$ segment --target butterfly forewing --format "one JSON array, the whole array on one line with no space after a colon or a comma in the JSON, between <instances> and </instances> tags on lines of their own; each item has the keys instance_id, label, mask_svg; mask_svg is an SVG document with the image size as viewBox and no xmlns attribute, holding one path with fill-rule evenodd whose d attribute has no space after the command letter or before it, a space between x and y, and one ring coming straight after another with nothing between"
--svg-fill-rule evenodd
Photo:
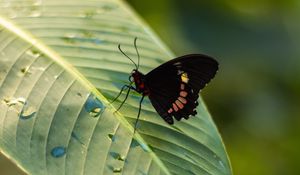
<instances>
[{"instance_id":1,"label":"butterfly forewing","mask_svg":"<svg viewBox=\"0 0 300 175\"><path fill-rule=\"evenodd\" d=\"M197 101L199 92L215 75L218 68L218 63L212 58L208 56L199 54L193 54L176 58L165 63L156 68L145 75L145 82L148 87L150 91L149 97L152 104L161 117L169 124L174 124L173 118L174 116L176 120L180 120L182 118L188 119L190 115L195 115L196 113L195 109L198 104Z\"/></svg>"}]
</instances>

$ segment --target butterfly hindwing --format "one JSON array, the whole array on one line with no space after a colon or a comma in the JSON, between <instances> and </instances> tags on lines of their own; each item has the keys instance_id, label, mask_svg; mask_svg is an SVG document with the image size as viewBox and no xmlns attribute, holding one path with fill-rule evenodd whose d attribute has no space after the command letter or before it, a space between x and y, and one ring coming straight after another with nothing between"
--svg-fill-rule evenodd
<instances>
[{"instance_id":1,"label":"butterfly hindwing","mask_svg":"<svg viewBox=\"0 0 300 175\"><path fill-rule=\"evenodd\" d=\"M188 119L190 115L195 115L196 111L195 109L198 104L197 100L199 96L199 92L215 75L218 68L218 63L212 58L205 55L195 54L191 54L176 58L165 63L151 71L145 75L145 81L150 91L149 98L152 104L161 117L169 124L174 124L173 117L177 120L181 120L183 118Z\"/></svg>"}]
</instances>

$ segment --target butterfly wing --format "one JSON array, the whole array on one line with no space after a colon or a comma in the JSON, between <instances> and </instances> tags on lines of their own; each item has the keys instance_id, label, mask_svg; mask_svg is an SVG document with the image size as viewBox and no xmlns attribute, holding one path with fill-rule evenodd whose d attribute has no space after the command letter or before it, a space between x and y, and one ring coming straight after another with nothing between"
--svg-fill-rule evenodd
<instances>
[{"instance_id":1,"label":"butterfly wing","mask_svg":"<svg viewBox=\"0 0 300 175\"><path fill-rule=\"evenodd\" d=\"M150 91L149 98L152 104L158 113L167 123L172 124L174 123L173 116L179 121L183 118L188 119L190 115L196 115L196 111L195 109L198 104L197 100L199 96L199 92L215 75L218 69L218 65L217 61L210 57L205 55L199 54L192 54L176 58L165 63L154 69L145 75L145 82Z\"/></svg>"}]
</instances>

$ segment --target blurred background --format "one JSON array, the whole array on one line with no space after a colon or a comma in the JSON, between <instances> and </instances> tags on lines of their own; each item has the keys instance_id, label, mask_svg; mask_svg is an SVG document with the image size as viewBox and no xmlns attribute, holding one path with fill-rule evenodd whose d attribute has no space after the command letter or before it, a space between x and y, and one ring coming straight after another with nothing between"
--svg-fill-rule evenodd
<instances>
[{"instance_id":1,"label":"blurred background","mask_svg":"<svg viewBox=\"0 0 300 175\"><path fill-rule=\"evenodd\" d=\"M178 56L190 53L204 53L216 57L220 64L220 71L210 85L202 91L202 95L222 136L232 163L234 175L293 175L300 174L300 140L299 136L300 128L300 34L300 0L216 0L212 1L204 0L155 0L149 1L127 0L170 48Z\"/></svg>"}]
</instances>

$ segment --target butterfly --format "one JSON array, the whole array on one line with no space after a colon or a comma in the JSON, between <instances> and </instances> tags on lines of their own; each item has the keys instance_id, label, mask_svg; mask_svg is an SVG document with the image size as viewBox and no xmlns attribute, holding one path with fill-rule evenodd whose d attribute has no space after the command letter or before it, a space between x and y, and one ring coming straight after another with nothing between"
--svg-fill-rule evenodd
<instances>
[{"instance_id":1,"label":"butterfly","mask_svg":"<svg viewBox=\"0 0 300 175\"><path fill-rule=\"evenodd\" d=\"M145 96L148 96L152 105L165 122L172 125L175 119L179 122L182 118L186 119L197 114L196 108L198 104L197 100L199 96L199 91L206 86L215 75L218 69L218 62L213 58L209 56L201 54L192 54L181 56L166 62L146 74L139 71L140 56L136 45L137 37L134 40L134 45L138 58L138 65L121 49L121 47L119 43L118 48L122 54L128 58L135 66L129 77L129 85L125 85L121 88L120 92L112 102L113 103L122 93L127 88L127 92L125 98L117 110L118 111L126 101L131 90L138 92L141 96L137 118L134 127L134 131L135 131L140 114L143 100Z\"/></svg>"}]
</instances>

